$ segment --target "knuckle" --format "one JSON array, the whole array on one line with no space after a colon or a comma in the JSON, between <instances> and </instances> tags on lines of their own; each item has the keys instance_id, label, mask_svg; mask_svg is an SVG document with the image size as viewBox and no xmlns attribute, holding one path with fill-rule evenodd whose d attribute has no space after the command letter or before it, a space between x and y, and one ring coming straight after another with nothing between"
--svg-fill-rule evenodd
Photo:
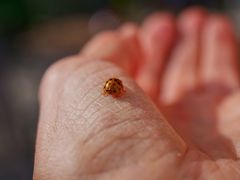
<instances>
[{"instance_id":1,"label":"knuckle","mask_svg":"<svg viewBox=\"0 0 240 180\"><path fill-rule=\"evenodd\" d=\"M44 93L50 91L53 89L59 88L59 87L62 83L67 77L70 72L75 68L77 63L79 63L78 59L80 58L76 56L70 56L72 57L67 57L60 60L51 65L46 71L42 79L40 87L40 96Z\"/></svg>"},{"instance_id":2,"label":"knuckle","mask_svg":"<svg viewBox=\"0 0 240 180\"><path fill-rule=\"evenodd\" d=\"M64 67L68 66L68 64L72 62L72 58L66 58L61 60L57 62L56 62L49 67L46 72L44 76L44 80L50 80L55 79L53 80L59 79L57 78L64 74L64 71L68 70Z\"/></svg>"}]
</instances>

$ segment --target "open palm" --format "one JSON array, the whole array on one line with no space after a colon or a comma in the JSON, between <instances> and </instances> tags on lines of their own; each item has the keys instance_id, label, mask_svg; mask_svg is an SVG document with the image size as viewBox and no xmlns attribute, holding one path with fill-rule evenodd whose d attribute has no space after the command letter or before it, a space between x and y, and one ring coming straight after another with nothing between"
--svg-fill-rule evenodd
<instances>
[{"instance_id":1,"label":"open palm","mask_svg":"<svg viewBox=\"0 0 240 180\"><path fill-rule=\"evenodd\" d=\"M237 49L236 40L231 25L227 19L218 15L210 15L203 10L194 8L186 11L176 20L169 14L157 13L151 16L139 27L133 24L126 24L117 30L101 33L94 38L84 47L79 56L70 57L53 66L46 75L42 85L41 94L41 109L36 151L34 179L199 179L240 179L240 110L240 97L237 67ZM122 98L102 97L100 92L102 83L111 76L116 76L123 80L126 87L126 93ZM136 82L152 100L155 106L151 102L132 80L133 78ZM120 70L108 61L112 62L123 70Z\"/></svg>"}]
</instances>

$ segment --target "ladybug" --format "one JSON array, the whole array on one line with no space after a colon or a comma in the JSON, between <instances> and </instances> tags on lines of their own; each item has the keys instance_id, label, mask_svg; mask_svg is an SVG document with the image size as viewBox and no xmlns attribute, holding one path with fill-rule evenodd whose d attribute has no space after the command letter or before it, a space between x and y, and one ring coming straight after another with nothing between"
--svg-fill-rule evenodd
<instances>
[{"instance_id":1,"label":"ladybug","mask_svg":"<svg viewBox=\"0 0 240 180\"><path fill-rule=\"evenodd\" d=\"M114 97L119 97L123 95L125 91L124 88L123 84L121 80L116 78L112 78L108 79L105 83L105 84L103 88L103 95L107 96L110 95Z\"/></svg>"}]
</instances>

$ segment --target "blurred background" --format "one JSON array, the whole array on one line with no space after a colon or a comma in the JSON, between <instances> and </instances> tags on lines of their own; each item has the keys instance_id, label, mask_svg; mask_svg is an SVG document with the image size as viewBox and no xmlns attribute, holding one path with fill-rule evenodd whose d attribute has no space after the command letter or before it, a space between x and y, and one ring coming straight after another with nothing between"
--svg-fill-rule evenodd
<instances>
[{"instance_id":1,"label":"blurred background","mask_svg":"<svg viewBox=\"0 0 240 180\"><path fill-rule=\"evenodd\" d=\"M107 29L112 29L117 27L122 23L129 20L139 22L147 15L157 10L168 10L177 14L187 7L195 5L200 5L205 7L212 11L217 11L226 14L231 17L238 31L240 25L240 21L236 21L240 15L240 0L85 0L11 0L0 0L0 180L23 180L32 179L35 137L38 118L38 103L37 98L39 83L44 72L49 65L58 59L78 52L82 46L91 36L100 31Z\"/></svg>"}]
</instances>

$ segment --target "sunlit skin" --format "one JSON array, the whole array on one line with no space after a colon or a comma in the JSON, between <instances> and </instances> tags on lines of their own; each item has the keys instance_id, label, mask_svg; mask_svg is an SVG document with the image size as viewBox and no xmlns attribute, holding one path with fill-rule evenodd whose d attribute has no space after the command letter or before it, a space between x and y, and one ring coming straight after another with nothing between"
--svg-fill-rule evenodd
<instances>
[{"instance_id":1,"label":"sunlit skin","mask_svg":"<svg viewBox=\"0 0 240 180\"><path fill-rule=\"evenodd\" d=\"M59 61L50 67L43 78L40 91L40 114L37 137L34 173L34 179L38 180L53 179L63 180L94 179L144 180L207 179L219 180L226 179L236 180L240 179L240 106L239 75L237 67L237 42L232 25L228 19L220 15L210 13L198 8L187 9L178 18L166 13L156 13L150 16L140 25L128 23L113 31L102 32L94 37L85 46L79 54ZM118 77L123 82L126 92L120 99L102 95L104 82L111 77Z\"/></svg>"}]
</instances>

